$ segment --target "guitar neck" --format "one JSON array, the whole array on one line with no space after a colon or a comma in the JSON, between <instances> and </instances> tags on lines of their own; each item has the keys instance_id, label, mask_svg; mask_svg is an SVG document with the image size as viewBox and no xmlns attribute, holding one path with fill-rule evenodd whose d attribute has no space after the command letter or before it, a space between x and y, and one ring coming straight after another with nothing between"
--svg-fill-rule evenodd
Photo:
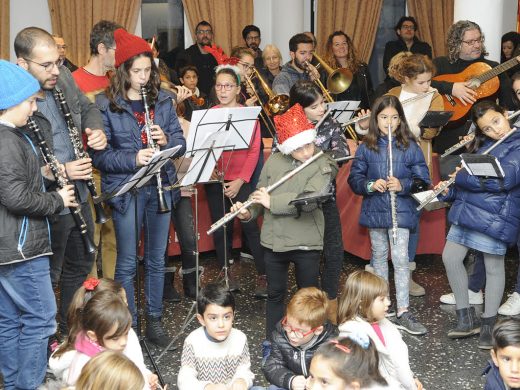
<instances>
[{"instance_id":1,"label":"guitar neck","mask_svg":"<svg viewBox=\"0 0 520 390\"><path fill-rule=\"evenodd\" d=\"M506 71L519 64L519 62L516 57L513 58L501 64L477 77L481 83L483 83L497 76Z\"/></svg>"}]
</instances>

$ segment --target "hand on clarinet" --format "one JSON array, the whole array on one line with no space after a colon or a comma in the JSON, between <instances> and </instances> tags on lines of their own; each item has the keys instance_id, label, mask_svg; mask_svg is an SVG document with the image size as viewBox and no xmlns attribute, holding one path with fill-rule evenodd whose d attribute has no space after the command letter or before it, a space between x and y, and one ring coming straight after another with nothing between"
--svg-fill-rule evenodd
<instances>
[{"instance_id":1,"label":"hand on clarinet","mask_svg":"<svg viewBox=\"0 0 520 390\"><path fill-rule=\"evenodd\" d=\"M471 104L475 103L477 95L475 91L470 87L471 83L469 80L465 82L457 82L453 84L452 91L452 95L456 97L461 101L463 105Z\"/></svg>"},{"instance_id":2,"label":"hand on clarinet","mask_svg":"<svg viewBox=\"0 0 520 390\"><path fill-rule=\"evenodd\" d=\"M76 202L75 197L74 185L70 184L65 186L61 189L56 192L61 196L65 207L79 207L78 203Z\"/></svg>"},{"instance_id":3,"label":"hand on clarinet","mask_svg":"<svg viewBox=\"0 0 520 390\"><path fill-rule=\"evenodd\" d=\"M402 191L402 186L398 178L392 176L387 178L387 189L390 191L398 192Z\"/></svg>"},{"instance_id":4,"label":"hand on clarinet","mask_svg":"<svg viewBox=\"0 0 520 390\"><path fill-rule=\"evenodd\" d=\"M165 146L168 142L166 134L163 132L162 128L158 125L155 124L151 126L151 133L152 137L159 146Z\"/></svg>"},{"instance_id":5,"label":"hand on clarinet","mask_svg":"<svg viewBox=\"0 0 520 390\"><path fill-rule=\"evenodd\" d=\"M244 180L239 178L232 181L224 183L224 195L231 199L234 199L240 190L241 186L243 185L244 181Z\"/></svg>"},{"instance_id":6,"label":"hand on clarinet","mask_svg":"<svg viewBox=\"0 0 520 390\"><path fill-rule=\"evenodd\" d=\"M71 180L89 180L92 176L92 160L89 158L83 158L77 160L65 163L65 172L67 177Z\"/></svg>"},{"instance_id":7,"label":"hand on clarinet","mask_svg":"<svg viewBox=\"0 0 520 390\"><path fill-rule=\"evenodd\" d=\"M153 149L149 148L144 148L146 149L142 149L137 153L136 158L136 163L137 167L141 167L147 165L151 159L154 153Z\"/></svg>"},{"instance_id":8,"label":"hand on clarinet","mask_svg":"<svg viewBox=\"0 0 520 390\"><path fill-rule=\"evenodd\" d=\"M85 128L85 132L87 136L87 143L89 147L95 150L103 150L106 148L107 144L107 139L105 134L103 130L99 129L95 129L93 130L89 128Z\"/></svg>"}]
</instances>

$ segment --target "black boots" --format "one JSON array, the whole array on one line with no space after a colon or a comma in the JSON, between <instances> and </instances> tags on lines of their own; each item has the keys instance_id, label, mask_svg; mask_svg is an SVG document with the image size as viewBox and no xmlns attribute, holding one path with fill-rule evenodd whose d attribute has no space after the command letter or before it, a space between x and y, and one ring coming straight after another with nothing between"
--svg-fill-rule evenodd
<instances>
[{"instance_id":1,"label":"black boots","mask_svg":"<svg viewBox=\"0 0 520 390\"><path fill-rule=\"evenodd\" d=\"M453 329L448 332L448 337L454 339L468 337L480 333L480 325L477 317L476 316L474 307L467 308L456 310L457 320L457 326Z\"/></svg>"},{"instance_id":2,"label":"black boots","mask_svg":"<svg viewBox=\"0 0 520 390\"><path fill-rule=\"evenodd\" d=\"M188 299L195 300L196 298L196 270L192 270L186 273L182 272L183 273L182 277L184 294L185 298L190 298ZM200 277L200 272L199 275Z\"/></svg>"},{"instance_id":3,"label":"black boots","mask_svg":"<svg viewBox=\"0 0 520 390\"><path fill-rule=\"evenodd\" d=\"M478 348L486 350L492 349L492 331L496 321L497 316L496 316L485 318L481 316L480 338L479 336Z\"/></svg>"},{"instance_id":4,"label":"black boots","mask_svg":"<svg viewBox=\"0 0 520 390\"><path fill-rule=\"evenodd\" d=\"M175 290L174 283L175 271L170 271L170 267L166 268L164 276L164 281L163 300L167 302L176 303L181 301L181 297L179 293ZM175 269L175 267L171 267L171 268Z\"/></svg>"},{"instance_id":5,"label":"black boots","mask_svg":"<svg viewBox=\"0 0 520 390\"><path fill-rule=\"evenodd\" d=\"M160 317L155 317L148 315L146 317L146 326L145 335L148 341L162 348L167 347L171 340L167 334L162 326Z\"/></svg>"}]
</instances>

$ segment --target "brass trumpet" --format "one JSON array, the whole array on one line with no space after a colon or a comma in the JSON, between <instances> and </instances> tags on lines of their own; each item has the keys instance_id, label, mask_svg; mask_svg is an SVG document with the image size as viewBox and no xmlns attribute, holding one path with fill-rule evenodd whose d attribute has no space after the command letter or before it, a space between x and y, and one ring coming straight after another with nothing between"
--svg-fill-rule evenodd
<instances>
[{"instance_id":1,"label":"brass trumpet","mask_svg":"<svg viewBox=\"0 0 520 390\"><path fill-rule=\"evenodd\" d=\"M276 96L272 90L260 74L260 73L255 67L251 67L252 74L249 78L250 80L256 77L257 78L261 88L262 88L268 97L268 101L264 104L271 115L275 115L280 114L286 111L289 107L289 96L281 94ZM251 82L250 86L254 91L254 86ZM262 104L262 103L259 98L259 103Z\"/></svg>"}]
</instances>

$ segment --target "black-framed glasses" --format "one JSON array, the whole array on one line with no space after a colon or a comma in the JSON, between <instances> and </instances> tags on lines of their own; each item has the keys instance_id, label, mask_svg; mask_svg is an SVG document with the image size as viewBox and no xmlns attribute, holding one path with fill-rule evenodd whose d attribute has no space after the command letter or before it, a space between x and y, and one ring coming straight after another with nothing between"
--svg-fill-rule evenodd
<instances>
[{"instance_id":1,"label":"black-framed glasses","mask_svg":"<svg viewBox=\"0 0 520 390\"><path fill-rule=\"evenodd\" d=\"M401 29L406 30L413 30L413 31L415 30L415 26L413 25L403 25L402 24Z\"/></svg>"},{"instance_id":2,"label":"black-framed glasses","mask_svg":"<svg viewBox=\"0 0 520 390\"><path fill-rule=\"evenodd\" d=\"M471 40L463 41L461 42L469 46L474 46L476 44L480 44L484 42L484 37L479 37L479 38Z\"/></svg>"},{"instance_id":3,"label":"black-framed glasses","mask_svg":"<svg viewBox=\"0 0 520 390\"><path fill-rule=\"evenodd\" d=\"M57 61L53 62L41 63L34 61L30 59L24 58L25 61L31 62L43 67L47 72L51 72L54 67L58 67L57 68L61 65L61 60L58 59Z\"/></svg>"}]
</instances>

